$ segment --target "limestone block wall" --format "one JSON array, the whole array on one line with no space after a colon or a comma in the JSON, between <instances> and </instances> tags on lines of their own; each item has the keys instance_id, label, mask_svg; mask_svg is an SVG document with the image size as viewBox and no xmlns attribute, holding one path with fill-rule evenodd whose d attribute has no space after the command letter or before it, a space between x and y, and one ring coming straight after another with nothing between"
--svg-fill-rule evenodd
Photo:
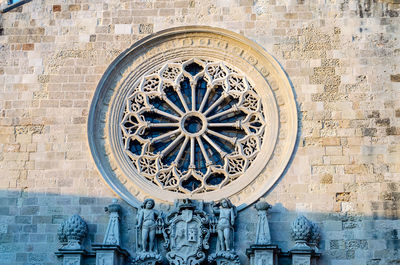
<instances>
[{"instance_id":1,"label":"limestone block wall","mask_svg":"<svg viewBox=\"0 0 400 265\"><path fill-rule=\"evenodd\" d=\"M104 71L116 56L140 39L154 32L181 25L205 25L227 29L239 33L261 45L281 63L293 84L299 115L299 137L292 160L282 178L264 198L273 206L269 214L272 239L285 252L293 246L289 233L290 224L300 212L318 223L322 230L321 250L323 254L319 264L399 264L400 230L400 3L396 0L387 1L347 0L329 1L307 0L187 0L182 1L162 0L75 0L32 1L0 15L0 264L61 264L54 254L59 247L56 233L59 223L76 212L88 222L90 235L85 244L100 243L104 235L108 218L102 209L116 196L103 181L92 160L87 143L87 117L93 93ZM245 248L254 241L256 211L251 206L238 214L236 250L246 265ZM134 254L135 209L122 202L123 247ZM2 8L7 2L1 1Z\"/></svg>"}]
</instances>

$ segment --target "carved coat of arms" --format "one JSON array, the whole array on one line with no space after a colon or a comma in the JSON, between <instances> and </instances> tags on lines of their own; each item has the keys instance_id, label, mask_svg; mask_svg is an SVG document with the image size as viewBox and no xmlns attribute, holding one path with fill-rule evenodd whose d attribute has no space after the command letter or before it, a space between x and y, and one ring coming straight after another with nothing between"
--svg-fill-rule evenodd
<instances>
[{"instance_id":1,"label":"carved coat of arms","mask_svg":"<svg viewBox=\"0 0 400 265\"><path fill-rule=\"evenodd\" d=\"M205 258L206 254L202 251L209 248L208 242L210 234L208 227L208 223L209 221L206 213L202 210L197 209L195 205L189 200L183 200L178 203L176 210L169 214L166 219L166 227L164 230L165 246L169 251L166 256L170 264L177 265L185 265L189 264L193 265L200 264Z\"/></svg>"}]
</instances>

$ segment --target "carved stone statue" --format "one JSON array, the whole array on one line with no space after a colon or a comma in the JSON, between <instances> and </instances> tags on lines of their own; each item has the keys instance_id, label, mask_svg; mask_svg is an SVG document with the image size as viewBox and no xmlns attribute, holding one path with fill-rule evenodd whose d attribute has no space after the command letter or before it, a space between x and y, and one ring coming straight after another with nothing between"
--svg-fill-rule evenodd
<instances>
[{"instance_id":1,"label":"carved stone statue","mask_svg":"<svg viewBox=\"0 0 400 265\"><path fill-rule=\"evenodd\" d=\"M218 239L217 242L217 251L229 251L233 250L233 232L234 232L233 228L237 212L235 207L229 200L225 198L218 204L221 204L219 208L214 205L214 203L211 204L212 206L213 213L219 215L217 226Z\"/></svg>"},{"instance_id":2,"label":"carved stone statue","mask_svg":"<svg viewBox=\"0 0 400 265\"><path fill-rule=\"evenodd\" d=\"M155 205L154 200L150 199L146 199L143 203L141 208L137 216L137 232L141 231L141 252L155 252L155 240L157 224L157 219L158 215L157 211L153 209Z\"/></svg>"}]
</instances>

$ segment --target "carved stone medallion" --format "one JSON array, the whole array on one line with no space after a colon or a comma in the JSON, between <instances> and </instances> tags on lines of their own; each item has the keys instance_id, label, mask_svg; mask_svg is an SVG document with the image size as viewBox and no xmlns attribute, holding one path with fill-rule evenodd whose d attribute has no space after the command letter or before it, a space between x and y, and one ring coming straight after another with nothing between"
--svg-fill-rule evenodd
<instances>
[{"instance_id":1,"label":"carved stone medallion","mask_svg":"<svg viewBox=\"0 0 400 265\"><path fill-rule=\"evenodd\" d=\"M283 172L292 154L297 135L297 112L291 85L280 65L258 45L235 33L221 29L194 26L169 29L143 39L121 54L110 66L99 83L93 99L89 115L88 131L90 148L96 164L105 180L125 200L137 208L145 197L151 197L159 201L172 203L175 199L190 198L208 201L229 198L240 210L253 202L269 190Z\"/></svg>"}]
</instances>

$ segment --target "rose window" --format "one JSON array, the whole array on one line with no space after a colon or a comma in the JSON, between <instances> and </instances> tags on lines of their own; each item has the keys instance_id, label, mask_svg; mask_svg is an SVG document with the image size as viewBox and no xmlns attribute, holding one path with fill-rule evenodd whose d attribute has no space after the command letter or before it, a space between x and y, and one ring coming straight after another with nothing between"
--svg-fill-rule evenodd
<instances>
[{"instance_id":1,"label":"rose window","mask_svg":"<svg viewBox=\"0 0 400 265\"><path fill-rule=\"evenodd\" d=\"M132 92L128 93L125 110L120 123L120 131L125 153L141 175L164 190L186 193L200 193L218 189L238 179L250 166L261 149L266 121L262 109L261 99L253 88L252 81L232 66L220 61L206 61L194 58L186 61L172 61L140 78Z\"/></svg>"},{"instance_id":2,"label":"rose window","mask_svg":"<svg viewBox=\"0 0 400 265\"><path fill-rule=\"evenodd\" d=\"M272 189L289 165L297 139L297 108L292 85L280 64L260 46L245 37L227 30L202 26L185 26L164 30L141 39L123 52L111 63L100 80L93 96L88 118L88 141L93 160L100 174L114 192L132 206L139 207L146 198L152 198L168 208L178 199L190 198L207 202L227 198L240 210L250 205Z\"/></svg>"}]
</instances>

